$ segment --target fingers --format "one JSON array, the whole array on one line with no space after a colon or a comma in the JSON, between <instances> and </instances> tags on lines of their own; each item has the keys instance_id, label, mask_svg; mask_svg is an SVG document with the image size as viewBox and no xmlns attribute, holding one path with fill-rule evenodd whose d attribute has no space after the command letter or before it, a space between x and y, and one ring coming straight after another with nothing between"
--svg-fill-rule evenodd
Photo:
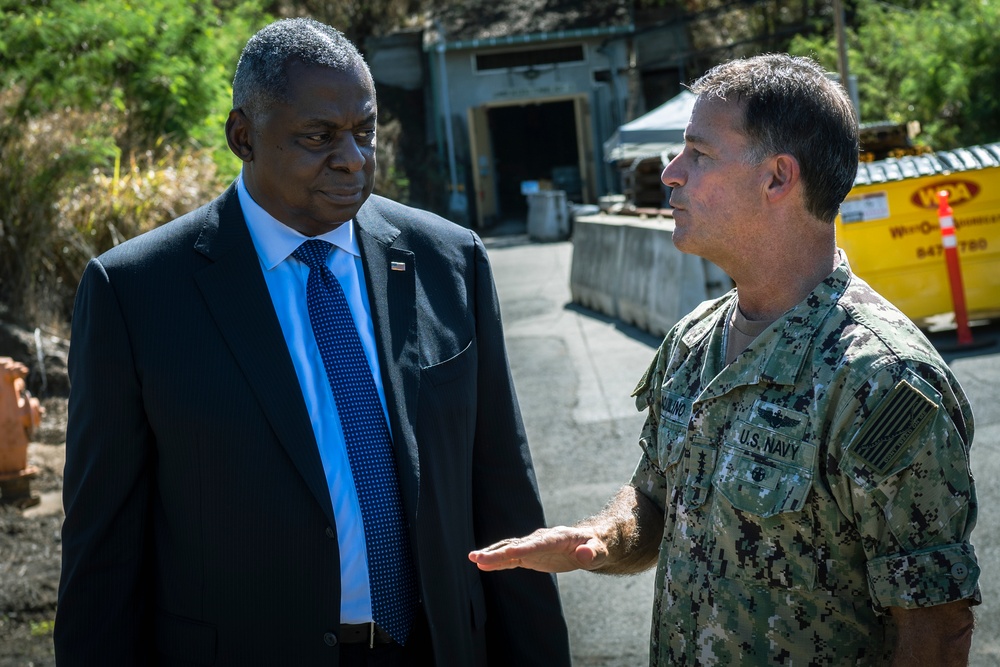
<instances>
[{"instance_id":1,"label":"fingers","mask_svg":"<svg viewBox=\"0 0 1000 667\"><path fill-rule=\"evenodd\" d=\"M605 552L603 544L592 535L576 529L558 527L549 529L541 529L525 537L505 539L469 554L469 559L484 571L492 571L516 568L523 568L552 573L563 572L579 569L594 569L602 558L600 554Z\"/></svg>"},{"instance_id":2,"label":"fingers","mask_svg":"<svg viewBox=\"0 0 1000 667\"><path fill-rule=\"evenodd\" d=\"M508 547L516 546L519 542L519 538L509 538L500 541L481 550L472 553L489 553L499 551L507 548Z\"/></svg>"},{"instance_id":3,"label":"fingers","mask_svg":"<svg viewBox=\"0 0 1000 667\"><path fill-rule=\"evenodd\" d=\"M523 554L530 553L540 548L544 548L544 543L537 540L533 540L531 536L523 538L510 538L502 540L483 549L471 552L482 557L485 562L497 562L503 559L511 559Z\"/></svg>"},{"instance_id":4,"label":"fingers","mask_svg":"<svg viewBox=\"0 0 1000 667\"><path fill-rule=\"evenodd\" d=\"M524 552L522 547L519 551L518 547L522 546L520 538L507 538L482 549L474 551L469 554L469 559L477 564L481 570L490 571L523 567L522 559L517 554Z\"/></svg>"},{"instance_id":5,"label":"fingers","mask_svg":"<svg viewBox=\"0 0 1000 667\"><path fill-rule=\"evenodd\" d=\"M485 559L477 559L476 553L470 553L469 558L474 562L480 570L487 572L521 568L532 569L526 566L521 559L508 558L500 561Z\"/></svg>"}]
</instances>

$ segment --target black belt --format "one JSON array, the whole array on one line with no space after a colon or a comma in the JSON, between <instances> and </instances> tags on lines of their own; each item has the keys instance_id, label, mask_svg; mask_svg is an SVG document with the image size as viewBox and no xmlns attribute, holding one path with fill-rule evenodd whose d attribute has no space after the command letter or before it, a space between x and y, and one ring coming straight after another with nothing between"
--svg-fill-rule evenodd
<instances>
[{"instance_id":1,"label":"black belt","mask_svg":"<svg viewBox=\"0 0 1000 667\"><path fill-rule=\"evenodd\" d=\"M361 624L342 624L340 627L339 642L348 644L367 643L372 647L377 644L387 644L395 642L389 634L389 633L374 623L374 622Z\"/></svg>"}]
</instances>

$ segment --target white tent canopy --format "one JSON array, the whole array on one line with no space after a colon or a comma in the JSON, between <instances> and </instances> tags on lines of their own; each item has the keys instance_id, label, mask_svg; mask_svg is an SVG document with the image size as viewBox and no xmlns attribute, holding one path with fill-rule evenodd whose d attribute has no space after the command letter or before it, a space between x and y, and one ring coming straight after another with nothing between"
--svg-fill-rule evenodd
<instances>
[{"instance_id":1,"label":"white tent canopy","mask_svg":"<svg viewBox=\"0 0 1000 667\"><path fill-rule=\"evenodd\" d=\"M604 155L607 162L615 162L668 153L678 154L683 146L683 135L691 114L697 95L684 89L680 94L660 106L637 118L619 127L611 137L604 144Z\"/></svg>"}]
</instances>

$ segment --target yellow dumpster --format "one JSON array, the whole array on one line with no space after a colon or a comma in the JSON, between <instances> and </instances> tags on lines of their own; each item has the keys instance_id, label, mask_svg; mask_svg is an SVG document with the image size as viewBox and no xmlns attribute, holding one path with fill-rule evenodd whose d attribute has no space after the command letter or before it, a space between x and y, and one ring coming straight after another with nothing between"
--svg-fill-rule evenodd
<instances>
[{"instance_id":1,"label":"yellow dumpster","mask_svg":"<svg viewBox=\"0 0 1000 667\"><path fill-rule=\"evenodd\" d=\"M860 164L857 178L836 219L838 243L847 253L853 270L918 324L925 325L930 317L954 311L941 239L936 192L947 189L954 217L963 284L969 315L971 319L1000 317L1000 143L891 159Z\"/></svg>"}]
</instances>

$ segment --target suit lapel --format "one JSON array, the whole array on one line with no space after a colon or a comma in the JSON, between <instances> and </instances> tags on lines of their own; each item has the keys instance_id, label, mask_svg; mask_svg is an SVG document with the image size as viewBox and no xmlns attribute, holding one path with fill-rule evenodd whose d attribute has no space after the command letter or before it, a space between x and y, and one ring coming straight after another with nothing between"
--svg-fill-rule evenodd
<instances>
[{"instance_id":1,"label":"suit lapel","mask_svg":"<svg viewBox=\"0 0 1000 667\"><path fill-rule=\"evenodd\" d=\"M411 519L415 517L419 496L419 452L414 431L420 374L415 307L415 286L416 258L412 252L393 246L400 232L384 217L371 200L362 207L357 216L358 236L372 317L403 499Z\"/></svg>"},{"instance_id":2,"label":"suit lapel","mask_svg":"<svg viewBox=\"0 0 1000 667\"><path fill-rule=\"evenodd\" d=\"M196 245L197 249L215 261L195 275L195 279L218 326L280 442L334 526L334 517L323 466L293 365L284 339L234 187L230 187L215 203L216 216L210 216Z\"/></svg>"}]
</instances>

